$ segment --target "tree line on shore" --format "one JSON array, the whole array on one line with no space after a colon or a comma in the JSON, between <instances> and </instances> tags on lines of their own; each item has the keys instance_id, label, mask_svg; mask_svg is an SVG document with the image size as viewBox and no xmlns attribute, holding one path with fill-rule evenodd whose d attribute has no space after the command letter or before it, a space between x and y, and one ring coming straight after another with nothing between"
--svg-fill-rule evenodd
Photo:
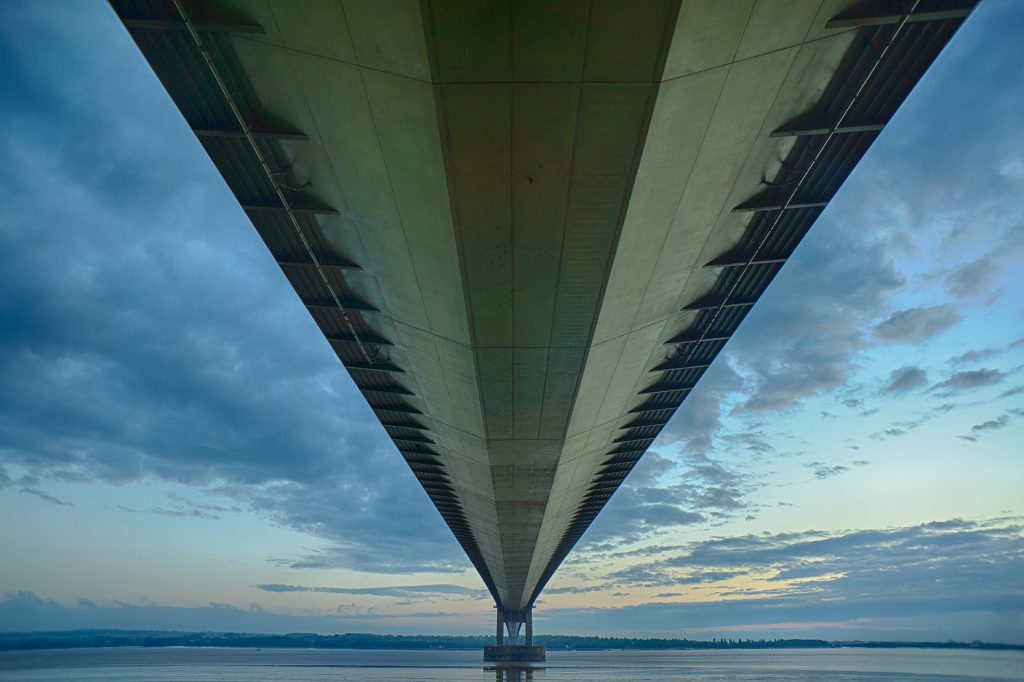
<instances>
[{"instance_id":1,"label":"tree line on shore","mask_svg":"<svg viewBox=\"0 0 1024 682\"><path fill-rule=\"evenodd\" d=\"M180 646L203 647L357 649L367 650L402 649L420 650L437 649L479 649L494 642L485 636L418 635L386 635L363 633L320 635L311 633L271 634L119 630L76 630L72 631L23 632L0 633L0 650L25 650L112 647L157 647ZM706 640L660 638L630 638L562 635L537 635L534 644L545 645L549 651L564 650L673 650L776 649L855 647L874 648L939 648L1007 650L1024 650L1024 645L972 642L831 641L816 639L743 639L721 638Z\"/></svg>"}]
</instances>

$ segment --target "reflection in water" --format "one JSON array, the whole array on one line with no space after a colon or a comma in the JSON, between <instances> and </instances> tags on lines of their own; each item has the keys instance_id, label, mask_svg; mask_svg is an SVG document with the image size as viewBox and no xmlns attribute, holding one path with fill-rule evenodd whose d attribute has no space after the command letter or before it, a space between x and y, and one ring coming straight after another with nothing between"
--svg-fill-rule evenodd
<instances>
[{"instance_id":1,"label":"reflection in water","mask_svg":"<svg viewBox=\"0 0 1024 682\"><path fill-rule=\"evenodd\" d=\"M497 667L493 668L495 675L495 682L522 682L534 680L534 668L528 667Z\"/></svg>"}]
</instances>

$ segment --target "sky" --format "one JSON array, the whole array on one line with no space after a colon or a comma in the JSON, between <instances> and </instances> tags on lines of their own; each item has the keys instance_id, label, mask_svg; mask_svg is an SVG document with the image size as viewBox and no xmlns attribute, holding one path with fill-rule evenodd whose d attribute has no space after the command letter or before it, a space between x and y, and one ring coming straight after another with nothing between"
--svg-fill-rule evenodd
<instances>
[{"instance_id":1,"label":"sky","mask_svg":"<svg viewBox=\"0 0 1024 682\"><path fill-rule=\"evenodd\" d=\"M107 3L0 0L0 152L5 168L0 197L0 631L97 627L285 632L489 633L494 617L487 591ZM1024 1L986 0L939 57L644 459L592 526L541 596L535 616L537 633L707 637L822 637L830 639L960 639L1024 643L1024 235L1024 78Z\"/></svg>"}]
</instances>

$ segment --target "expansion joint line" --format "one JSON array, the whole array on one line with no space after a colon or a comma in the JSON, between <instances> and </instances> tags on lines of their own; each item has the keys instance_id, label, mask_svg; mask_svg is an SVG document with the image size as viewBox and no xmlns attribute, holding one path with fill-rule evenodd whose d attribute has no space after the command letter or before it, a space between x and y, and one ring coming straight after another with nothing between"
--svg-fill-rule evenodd
<instances>
[{"instance_id":1,"label":"expansion joint line","mask_svg":"<svg viewBox=\"0 0 1024 682\"><path fill-rule=\"evenodd\" d=\"M228 104L248 143L271 184L288 217L290 224L301 242L323 283L340 313L348 330L365 360L372 365L378 362L375 354L371 355L360 338L349 312L331 282L316 251L312 246L294 212L285 192L286 186L277 180L280 173L273 171L268 160L260 148L249 124L239 107L207 48L203 39L191 20L191 15L185 8L181 0L172 0L184 23L186 29L202 55L218 87Z\"/></svg>"},{"instance_id":2,"label":"expansion joint line","mask_svg":"<svg viewBox=\"0 0 1024 682\"><path fill-rule=\"evenodd\" d=\"M761 238L720 303L687 354L684 362L689 362L695 355L698 347L711 330L750 269L780 223L785 211L793 201L828 146L861 96L866 87L908 22L921 0L912 0L890 37L881 50L876 50L876 56L874 61L838 118L830 128L824 140L807 166L802 170L796 183L784 183L792 186L780 208L776 210L774 219Z\"/></svg>"}]
</instances>

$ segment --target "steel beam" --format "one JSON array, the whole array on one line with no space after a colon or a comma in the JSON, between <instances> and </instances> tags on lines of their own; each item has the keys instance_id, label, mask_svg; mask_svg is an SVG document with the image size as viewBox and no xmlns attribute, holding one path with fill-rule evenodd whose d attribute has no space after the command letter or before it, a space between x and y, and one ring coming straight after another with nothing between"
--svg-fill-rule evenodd
<instances>
[{"instance_id":1,"label":"steel beam","mask_svg":"<svg viewBox=\"0 0 1024 682\"><path fill-rule=\"evenodd\" d=\"M613 443L618 445L626 443L635 443L642 442L651 441L655 440L657 436L629 437L625 436L618 438L614 439Z\"/></svg>"},{"instance_id":2,"label":"steel beam","mask_svg":"<svg viewBox=\"0 0 1024 682\"><path fill-rule=\"evenodd\" d=\"M362 270L363 268L357 264L346 259L336 256L323 255L318 257L319 264L323 267L348 270ZM278 264L283 267L315 267L313 260L308 257L287 257L276 259Z\"/></svg>"},{"instance_id":3,"label":"steel beam","mask_svg":"<svg viewBox=\"0 0 1024 682\"><path fill-rule=\"evenodd\" d=\"M827 21L825 26L827 29L869 27L899 24L904 18L904 14L888 12L864 14L851 13L838 15ZM907 23L917 23L961 19L969 15L973 8L973 4L969 6L956 7L943 10L926 11L910 14L907 18Z\"/></svg>"},{"instance_id":4,"label":"steel beam","mask_svg":"<svg viewBox=\"0 0 1024 682\"><path fill-rule=\"evenodd\" d=\"M355 370L374 371L388 373L404 374L405 370L392 363L388 362L369 363L363 362L353 362L344 364L348 370Z\"/></svg>"},{"instance_id":5,"label":"steel beam","mask_svg":"<svg viewBox=\"0 0 1024 682\"><path fill-rule=\"evenodd\" d=\"M393 346L393 343L382 337L372 333L360 332L357 339L356 335L346 333L336 334L325 334L326 339L332 343L355 343L353 342L368 343L383 346Z\"/></svg>"},{"instance_id":6,"label":"steel beam","mask_svg":"<svg viewBox=\"0 0 1024 682\"><path fill-rule=\"evenodd\" d=\"M676 360L668 360L660 364L649 370L649 372L663 372L675 370L696 369L704 369L710 366L710 361L701 361L693 362L675 359Z\"/></svg>"},{"instance_id":7,"label":"steel beam","mask_svg":"<svg viewBox=\"0 0 1024 682\"><path fill-rule=\"evenodd\" d=\"M412 407L404 405L400 406L393 406L375 405L371 403L370 408L375 411L388 411L402 414L421 415L425 414L422 411Z\"/></svg>"},{"instance_id":8,"label":"steel beam","mask_svg":"<svg viewBox=\"0 0 1024 682\"><path fill-rule=\"evenodd\" d=\"M246 23L207 22L192 20L191 24L197 31L210 33L212 32L252 34L264 34L264 29L260 24ZM182 21L159 19L142 19L122 18L123 24L129 29L139 30L174 31L186 31L188 26Z\"/></svg>"},{"instance_id":9,"label":"steel beam","mask_svg":"<svg viewBox=\"0 0 1024 682\"><path fill-rule=\"evenodd\" d=\"M822 208L827 206L829 202L824 200L803 200L790 202L787 206L777 201L763 201L759 199L753 199L731 209L731 213L743 213L762 212L811 208Z\"/></svg>"},{"instance_id":10,"label":"steel beam","mask_svg":"<svg viewBox=\"0 0 1024 682\"><path fill-rule=\"evenodd\" d=\"M432 445L436 442L429 438L413 436L392 436L392 441L400 441L424 445Z\"/></svg>"},{"instance_id":11,"label":"steel beam","mask_svg":"<svg viewBox=\"0 0 1024 682\"><path fill-rule=\"evenodd\" d=\"M753 259L738 252L729 252L706 263L703 268L718 268L739 267L749 265L758 265L782 263L786 262L787 258L783 257L755 256Z\"/></svg>"},{"instance_id":12,"label":"steel beam","mask_svg":"<svg viewBox=\"0 0 1024 682\"><path fill-rule=\"evenodd\" d=\"M395 422L381 421L381 425L387 428L398 428L421 431L430 431L429 427L413 422Z\"/></svg>"},{"instance_id":13,"label":"steel beam","mask_svg":"<svg viewBox=\"0 0 1024 682\"><path fill-rule=\"evenodd\" d=\"M379 309L369 304L350 297L340 297L340 301L343 306L348 309L366 312L380 312ZM302 301L307 308L314 309L323 309L338 310L338 303L333 299L313 299L303 298Z\"/></svg>"},{"instance_id":14,"label":"steel beam","mask_svg":"<svg viewBox=\"0 0 1024 682\"><path fill-rule=\"evenodd\" d=\"M730 339L731 335L723 335L720 333L713 333L701 338L698 334L687 331L669 339L665 344L675 344L718 341L726 341Z\"/></svg>"},{"instance_id":15,"label":"steel beam","mask_svg":"<svg viewBox=\"0 0 1024 682\"><path fill-rule=\"evenodd\" d=\"M631 409L627 414L643 414L664 411L668 410L671 411L677 410L681 402L674 405L660 406L641 406Z\"/></svg>"},{"instance_id":16,"label":"steel beam","mask_svg":"<svg viewBox=\"0 0 1024 682\"><path fill-rule=\"evenodd\" d=\"M415 393L400 386L382 386L370 387L356 386L362 391L408 396L413 396Z\"/></svg>"},{"instance_id":17,"label":"steel beam","mask_svg":"<svg viewBox=\"0 0 1024 682\"><path fill-rule=\"evenodd\" d=\"M286 207L280 204L242 204L242 208L247 212L251 213L274 212L285 212L290 211L294 213L303 213L317 215L322 215L337 216L341 214L335 209L324 206L305 205L299 204Z\"/></svg>"},{"instance_id":18,"label":"steel beam","mask_svg":"<svg viewBox=\"0 0 1024 682\"><path fill-rule=\"evenodd\" d=\"M722 307L748 307L752 306L756 303L756 299L740 298L735 298L727 299L719 296L707 295L683 307L681 311L696 311L714 309Z\"/></svg>"},{"instance_id":19,"label":"steel beam","mask_svg":"<svg viewBox=\"0 0 1024 682\"><path fill-rule=\"evenodd\" d=\"M872 123L859 125L842 125L834 128L826 125L810 126L795 124L790 124L779 128L770 133L769 138L811 136L831 134L850 134L882 131L886 125L882 123Z\"/></svg>"},{"instance_id":20,"label":"steel beam","mask_svg":"<svg viewBox=\"0 0 1024 682\"><path fill-rule=\"evenodd\" d=\"M244 139L250 135L254 138L259 139L284 140L309 141L307 134L291 130L262 128L250 130L248 134L244 130L228 128L205 128L192 130L197 137L204 138L225 138Z\"/></svg>"},{"instance_id":21,"label":"steel beam","mask_svg":"<svg viewBox=\"0 0 1024 682\"><path fill-rule=\"evenodd\" d=\"M617 428L621 430L651 427L662 427L666 424L668 420L645 421L642 419L637 419Z\"/></svg>"},{"instance_id":22,"label":"steel beam","mask_svg":"<svg viewBox=\"0 0 1024 682\"><path fill-rule=\"evenodd\" d=\"M640 391L639 395L650 395L664 393L670 393L680 391L690 391L697 385L693 383L688 383L686 384L656 384Z\"/></svg>"}]
</instances>

